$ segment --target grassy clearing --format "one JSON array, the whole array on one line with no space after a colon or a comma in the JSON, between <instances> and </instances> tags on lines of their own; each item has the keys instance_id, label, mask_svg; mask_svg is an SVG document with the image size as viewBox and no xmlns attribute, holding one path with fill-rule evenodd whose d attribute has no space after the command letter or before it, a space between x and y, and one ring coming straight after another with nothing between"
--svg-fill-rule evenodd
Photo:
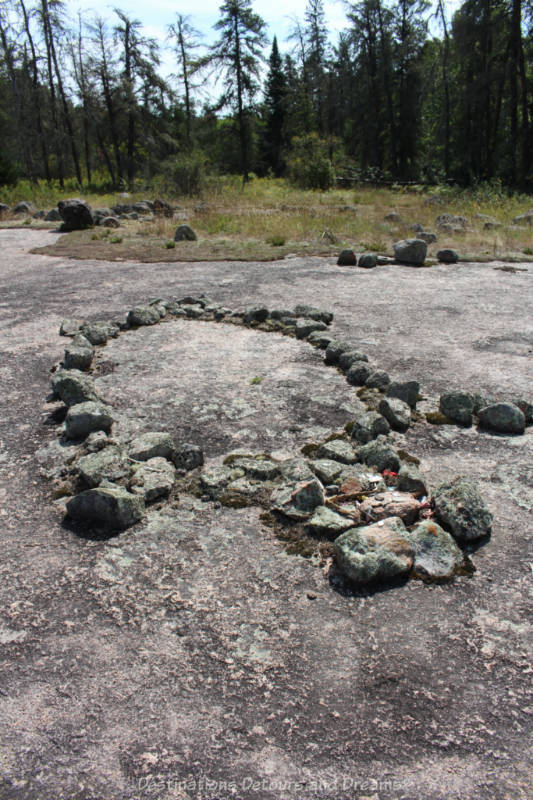
<instances>
[{"instance_id":1,"label":"grassy clearing","mask_svg":"<svg viewBox=\"0 0 533 800\"><path fill-rule=\"evenodd\" d=\"M143 222L128 221L121 230L122 241L111 244L109 233L99 231L68 234L43 251L63 256L145 261L232 260L274 260L290 254L333 255L346 246L359 253L370 251L391 254L393 241L415 235L408 227L416 222L438 235L438 240L428 248L428 258L434 257L438 249L452 246L464 258L488 259L524 258L533 256L533 229L512 227L512 218L533 208L533 198L519 195L508 196L496 187L482 187L476 191L440 190L426 191L417 186L406 189L363 188L335 190L324 192L298 190L283 180L257 179L242 187L238 180L229 179L210 194L200 199L166 197L177 209L173 220L161 218ZM21 199L29 199L38 207L51 208L60 198L80 194L68 186L64 193L42 186L38 193L28 196L21 190L1 193L0 200L11 204ZM442 213L458 214L468 219L468 229L463 233L441 233L435 229L435 218ZM140 200L153 195L140 192L130 196L85 194L84 198L95 208ZM180 242L170 247L176 226L184 221L190 224L198 235L198 242ZM485 231L483 218L477 215L486 215L495 219L502 226ZM403 220L400 224L387 222L383 217L395 210ZM28 227L47 228L50 224L31 220ZM2 226L22 223L8 220Z\"/></svg>"}]
</instances>

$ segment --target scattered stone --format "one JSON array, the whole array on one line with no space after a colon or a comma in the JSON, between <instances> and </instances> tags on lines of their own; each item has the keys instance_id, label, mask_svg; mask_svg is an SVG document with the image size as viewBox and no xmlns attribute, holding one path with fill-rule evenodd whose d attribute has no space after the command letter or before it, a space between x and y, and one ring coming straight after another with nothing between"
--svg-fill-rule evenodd
<instances>
[{"instance_id":1,"label":"scattered stone","mask_svg":"<svg viewBox=\"0 0 533 800\"><path fill-rule=\"evenodd\" d=\"M14 206L12 210L12 213L17 215L22 214L29 216L33 215L37 210L30 202L25 201L21 201Z\"/></svg>"},{"instance_id":2,"label":"scattered stone","mask_svg":"<svg viewBox=\"0 0 533 800\"><path fill-rule=\"evenodd\" d=\"M416 381L393 381L389 386L387 393L387 397L396 397L409 405L411 409L415 409L420 390L420 384Z\"/></svg>"},{"instance_id":3,"label":"scattered stone","mask_svg":"<svg viewBox=\"0 0 533 800\"><path fill-rule=\"evenodd\" d=\"M409 427L411 423L411 410L408 404L396 397L392 397L388 396L383 398L379 405L379 411L394 430L401 432L405 432Z\"/></svg>"},{"instance_id":4,"label":"scattered stone","mask_svg":"<svg viewBox=\"0 0 533 800\"><path fill-rule=\"evenodd\" d=\"M337 265L342 266L356 266L357 262L357 257L353 250L345 249L340 252L337 262Z\"/></svg>"},{"instance_id":5,"label":"scattered stone","mask_svg":"<svg viewBox=\"0 0 533 800\"><path fill-rule=\"evenodd\" d=\"M348 370L346 374L346 379L351 385L360 386L364 385L369 376L370 376L371 370L367 362L361 361L355 361Z\"/></svg>"},{"instance_id":6,"label":"scattered stone","mask_svg":"<svg viewBox=\"0 0 533 800\"><path fill-rule=\"evenodd\" d=\"M312 479L306 480L290 485L283 486L274 493L272 508L283 513L291 519L302 520L309 518L313 514L315 507L324 505L325 497L323 485L317 478L313 477Z\"/></svg>"},{"instance_id":7,"label":"scattered stone","mask_svg":"<svg viewBox=\"0 0 533 800\"><path fill-rule=\"evenodd\" d=\"M357 454L358 460L370 466L374 466L381 474L386 469L393 471L398 472L400 467L400 459L395 449L386 440L385 436L379 436L378 438L367 443L357 448Z\"/></svg>"},{"instance_id":8,"label":"scattered stone","mask_svg":"<svg viewBox=\"0 0 533 800\"><path fill-rule=\"evenodd\" d=\"M408 463L402 463L398 474L397 487L400 492L407 492L417 497L422 497L428 494L427 486L422 475L416 465Z\"/></svg>"},{"instance_id":9,"label":"scattered stone","mask_svg":"<svg viewBox=\"0 0 533 800\"><path fill-rule=\"evenodd\" d=\"M50 210L45 214L44 219L46 221L54 222L59 221L62 219L60 214L58 210L54 208Z\"/></svg>"},{"instance_id":10,"label":"scattered stone","mask_svg":"<svg viewBox=\"0 0 533 800\"><path fill-rule=\"evenodd\" d=\"M85 371L90 368L94 355L94 348L88 339L78 333L73 338L65 349L63 362L65 369L70 370L74 369L76 370Z\"/></svg>"},{"instance_id":11,"label":"scattered stone","mask_svg":"<svg viewBox=\"0 0 533 800\"><path fill-rule=\"evenodd\" d=\"M522 398L516 398L513 402L522 412L524 414L526 425L533 422L533 403L530 402ZM488 405L487 403L483 405Z\"/></svg>"},{"instance_id":12,"label":"scattered stone","mask_svg":"<svg viewBox=\"0 0 533 800\"><path fill-rule=\"evenodd\" d=\"M102 345L106 343L109 338L117 338L119 331L119 327L113 323L103 322L84 323L80 330L84 337L93 345Z\"/></svg>"},{"instance_id":13,"label":"scattered stone","mask_svg":"<svg viewBox=\"0 0 533 800\"><path fill-rule=\"evenodd\" d=\"M185 304L182 304L181 307L184 312L186 317L192 319L199 319L205 315L204 308L199 304L193 304L189 305Z\"/></svg>"},{"instance_id":14,"label":"scattered stone","mask_svg":"<svg viewBox=\"0 0 533 800\"><path fill-rule=\"evenodd\" d=\"M285 318L293 316L293 312L288 310L282 309L273 309L270 313L270 319L283 321Z\"/></svg>"},{"instance_id":15,"label":"scattered stone","mask_svg":"<svg viewBox=\"0 0 533 800\"><path fill-rule=\"evenodd\" d=\"M423 231L423 226L419 223L415 223L408 226L408 230L414 233L419 233Z\"/></svg>"},{"instance_id":16,"label":"scattered stone","mask_svg":"<svg viewBox=\"0 0 533 800\"><path fill-rule=\"evenodd\" d=\"M445 249L437 251L437 258L439 262L444 263L451 264L459 262L459 255L455 250L451 249Z\"/></svg>"},{"instance_id":17,"label":"scattered stone","mask_svg":"<svg viewBox=\"0 0 533 800\"><path fill-rule=\"evenodd\" d=\"M437 237L435 233L431 232L422 231L418 233L418 238L423 240L424 241L429 245L437 241Z\"/></svg>"},{"instance_id":18,"label":"scattered stone","mask_svg":"<svg viewBox=\"0 0 533 800\"><path fill-rule=\"evenodd\" d=\"M411 525L417 520L420 508L420 503L414 498L412 494L398 491L386 491L364 499L359 508L363 519L369 522L376 522L380 520L392 517L397 517L401 518L405 525Z\"/></svg>"},{"instance_id":19,"label":"scattered stone","mask_svg":"<svg viewBox=\"0 0 533 800\"><path fill-rule=\"evenodd\" d=\"M427 253L427 246L426 242L420 239L406 239L394 243L393 247L396 261L400 263L416 266L423 266Z\"/></svg>"},{"instance_id":20,"label":"scattered stone","mask_svg":"<svg viewBox=\"0 0 533 800\"><path fill-rule=\"evenodd\" d=\"M59 213L64 222L63 223L62 229L66 231L71 231L85 229L94 225L94 219L90 207L87 202L78 199L59 200L58 207Z\"/></svg>"},{"instance_id":21,"label":"scattered stone","mask_svg":"<svg viewBox=\"0 0 533 800\"><path fill-rule=\"evenodd\" d=\"M107 447L111 443L109 438L105 432L101 430L97 430L90 433L85 440L84 445L85 450L89 453L97 452Z\"/></svg>"},{"instance_id":22,"label":"scattered stone","mask_svg":"<svg viewBox=\"0 0 533 800\"><path fill-rule=\"evenodd\" d=\"M318 330L314 331L308 335L307 340L309 343L321 349L326 349L333 339L332 335L328 333L324 333L323 331Z\"/></svg>"},{"instance_id":23,"label":"scattered stone","mask_svg":"<svg viewBox=\"0 0 533 800\"><path fill-rule=\"evenodd\" d=\"M130 488L133 494L143 495L145 502L152 502L161 497L168 497L169 494L174 484L176 471L175 467L164 458L157 457L148 460L142 466L138 467L130 481Z\"/></svg>"},{"instance_id":24,"label":"scattered stone","mask_svg":"<svg viewBox=\"0 0 533 800\"><path fill-rule=\"evenodd\" d=\"M295 317L303 317L330 325L334 316L332 312L326 311L313 306L305 305L297 305L292 312Z\"/></svg>"},{"instance_id":25,"label":"scattered stone","mask_svg":"<svg viewBox=\"0 0 533 800\"><path fill-rule=\"evenodd\" d=\"M253 307L247 308L244 314L244 322L248 324L255 322L261 323L267 320L269 314L269 310L265 307L262 306L258 307Z\"/></svg>"},{"instance_id":26,"label":"scattered stone","mask_svg":"<svg viewBox=\"0 0 533 800\"><path fill-rule=\"evenodd\" d=\"M363 254L359 257L358 264L359 268L370 269L377 267L377 256L374 254Z\"/></svg>"},{"instance_id":27,"label":"scattered stone","mask_svg":"<svg viewBox=\"0 0 533 800\"><path fill-rule=\"evenodd\" d=\"M171 435L165 432L148 432L136 438L130 443L128 454L130 458L136 461L145 461L157 457L161 457L172 461L175 450L175 447Z\"/></svg>"},{"instance_id":28,"label":"scattered stone","mask_svg":"<svg viewBox=\"0 0 533 800\"><path fill-rule=\"evenodd\" d=\"M194 444L184 443L176 447L174 451L173 460L174 465L180 470L185 471L189 471L204 465L204 455L202 449L198 446Z\"/></svg>"},{"instance_id":29,"label":"scattered stone","mask_svg":"<svg viewBox=\"0 0 533 800\"><path fill-rule=\"evenodd\" d=\"M435 512L437 519L445 528L449 529L455 539L460 542L469 542L483 538L491 533L492 515L488 509L475 484L459 475L449 481L442 483L435 492L434 497Z\"/></svg>"},{"instance_id":30,"label":"scattered stone","mask_svg":"<svg viewBox=\"0 0 533 800\"><path fill-rule=\"evenodd\" d=\"M308 521L307 526L313 533L333 539L350 528L354 525L353 519L342 515L322 505L316 508L313 515Z\"/></svg>"},{"instance_id":31,"label":"scattered stone","mask_svg":"<svg viewBox=\"0 0 533 800\"><path fill-rule=\"evenodd\" d=\"M144 498L131 494L123 489L93 488L78 495L69 500L66 506L67 514L74 520L90 523L112 529L126 529L141 519L144 513Z\"/></svg>"},{"instance_id":32,"label":"scattered stone","mask_svg":"<svg viewBox=\"0 0 533 800\"><path fill-rule=\"evenodd\" d=\"M320 458L309 462L310 467L318 479L326 486L334 484L335 480L340 476L343 468L341 463L332 459Z\"/></svg>"},{"instance_id":33,"label":"scattered stone","mask_svg":"<svg viewBox=\"0 0 533 800\"><path fill-rule=\"evenodd\" d=\"M137 306L130 310L127 316L128 325L133 327L149 325L153 325L160 321L160 314L158 310L151 306Z\"/></svg>"},{"instance_id":34,"label":"scattered stone","mask_svg":"<svg viewBox=\"0 0 533 800\"><path fill-rule=\"evenodd\" d=\"M33 219L44 219L46 213L44 210L40 210L38 211L32 215L33 217Z\"/></svg>"},{"instance_id":35,"label":"scattered stone","mask_svg":"<svg viewBox=\"0 0 533 800\"><path fill-rule=\"evenodd\" d=\"M492 230L496 229L501 228L503 227L503 223L493 220L495 221L489 221L485 222L483 226L484 230Z\"/></svg>"},{"instance_id":36,"label":"scattered stone","mask_svg":"<svg viewBox=\"0 0 533 800\"><path fill-rule=\"evenodd\" d=\"M370 471L368 465L360 463L343 467L341 474L337 481L339 485L339 493L343 495L349 495L354 493L365 494L369 492L373 492L386 491L387 487L381 475L375 472Z\"/></svg>"},{"instance_id":37,"label":"scattered stone","mask_svg":"<svg viewBox=\"0 0 533 800\"><path fill-rule=\"evenodd\" d=\"M375 388L381 391L386 391L391 383L388 373L383 370L374 370L369 376L365 382L365 385L369 388Z\"/></svg>"},{"instance_id":38,"label":"scattered stone","mask_svg":"<svg viewBox=\"0 0 533 800\"><path fill-rule=\"evenodd\" d=\"M524 414L514 403L500 402L481 408L478 413L478 418L480 426L492 431L502 433L522 434L526 426L526 422Z\"/></svg>"},{"instance_id":39,"label":"scattered stone","mask_svg":"<svg viewBox=\"0 0 533 800\"><path fill-rule=\"evenodd\" d=\"M351 444L343 439L334 439L325 442L317 449L317 458L336 461L345 464L353 464L357 462L357 456Z\"/></svg>"},{"instance_id":40,"label":"scattered stone","mask_svg":"<svg viewBox=\"0 0 533 800\"><path fill-rule=\"evenodd\" d=\"M7 216L10 210L10 208L7 204L1 203L0 204L0 219L1 219Z\"/></svg>"},{"instance_id":41,"label":"scattered stone","mask_svg":"<svg viewBox=\"0 0 533 800\"><path fill-rule=\"evenodd\" d=\"M223 463L242 470L246 476L262 481L271 480L280 475L280 465L268 458L256 458L252 456L230 454Z\"/></svg>"},{"instance_id":42,"label":"scattered stone","mask_svg":"<svg viewBox=\"0 0 533 800\"><path fill-rule=\"evenodd\" d=\"M353 423L352 434L352 438L360 444L365 444L375 439L381 435L387 435L390 430L389 422L380 414L374 411L368 411L356 417Z\"/></svg>"},{"instance_id":43,"label":"scattered stone","mask_svg":"<svg viewBox=\"0 0 533 800\"><path fill-rule=\"evenodd\" d=\"M223 465L223 466L214 467L203 472L200 477L201 486L206 493L211 499L215 499L222 490L226 488L229 484L238 479L244 477L244 470L230 466Z\"/></svg>"},{"instance_id":44,"label":"scattered stone","mask_svg":"<svg viewBox=\"0 0 533 800\"><path fill-rule=\"evenodd\" d=\"M158 198L153 201L153 206L152 210L155 215L159 216L163 216L168 218L172 218L174 213L171 205L167 202Z\"/></svg>"},{"instance_id":45,"label":"scattered stone","mask_svg":"<svg viewBox=\"0 0 533 800\"><path fill-rule=\"evenodd\" d=\"M414 558L413 571L416 576L423 579L442 580L449 580L464 561L464 555L450 534L445 531L435 522L431 520L423 520L410 533L409 539L414 552Z\"/></svg>"},{"instance_id":46,"label":"scattered stone","mask_svg":"<svg viewBox=\"0 0 533 800\"><path fill-rule=\"evenodd\" d=\"M121 227L120 221L117 217L111 216L100 218L98 220L98 224L102 227L115 229Z\"/></svg>"},{"instance_id":47,"label":"scattered stone","mask_svg":"<svg viewBox=\"0 0 533 800\"><path fill-rule=\"evenodd\" d=\"M82 323L77 320L68 319L64 319L60 325L59 334L61 336L74 337L78 333Z\"/></svg>"},{"instance_id":48,"label":"scattered stone","mask_svg":"<svg viewBox=\"0 0 533 800\"><path fill-rule=\"evenodd\" d=\"M338 362L339 367L343 370L347 370L356 362L368 362L368 357L360 351L356 350L346 350L341 353L339 357Z\"/></svg>"},{"instance_id":49,"label":"scattered stone","mask_svg":"<svg viewBox=\"0 0 533 800\"><path fill-rule=\"evenodd\" d=\"M81 457L75 463L80 478L84 485L90 488L94 488L100 485L104 479L116 483L128 477L131 470L129 465L122 451L118 445L110 445L101 450Z\"/></svg>"},{"instance_id":50,"label":"scattered stone","mask_svg":"<svg viewBox=\"0 0 533 800\"><path fill-rule=\"evenodd\" d=\"M462 230L465 230L468 224L468 220L462 216L445 213L438 216L435 221L435 226L438 228L449 225Z\"/></svg>"},{"instance_id":51,"label":"scattered stone","mask_svg":"<svg viewBox=\"0 0 533 800\"><path fill-rule=\"evenodd\" d=\"M77 370L60 370L51 377L51 385L53 393L69 407L90 400L99 400L93 381L90 377Z\"/></svg>"},{"instance_id":52,"label":"scattered stone","mask_svg":"<svg viewBox=\"0 0 533 800\"><path fill-rule=\"evenodd\" d=\"M402 219L398 212L393 211L385 215L384 220L384 221L396 224L402 224Z\"/></svg>"},{"instance_id":53,"label":"scattered stone","mask_svg":"<svg viewBox=\"0 0 533 800\"><path fill-rule=\"evenodd\" d=\"M299 339L303 339L312 333L326 330L327 326L326 323L307 318L298 318L295 327L296 337Z\"/></svg>"},{"instance_id":54,"label":"scattered stone","mask_svg":"<svg viewBox=\"0 0 533 800\"><path fill-rule=\"evenodd\" d=\"M174 237L174 241L197 241L197 235L193 229L187 224L182 224L176 229Z\"/></svg>"},{"instance_id":55,"label":"scattered stone","mask_svg":"<svg viewBox=\"0 0 533 800\"><path fill-rule=\"evenodd\" d=\"M333 339L327 347L326 350L324 359L326 364L330 365L337 364L342 353L347 350L354 349L353 345L347 342Z\"/></svg>"},{"instance_id":56,"label":"scattered stone","mask_svg":"<svg viewBox=\"0 0 533 800\"><path fill-rule=\"evenodd\" d=\"M442 414L460 425L470 426L472 424L474 405L474 397L472 393L463 391L450 391L442 394L439 401L439 408Z\"/></svg>"},{"instance_id":57,"label":"scattered stone","mask_svg":"<svg viewBox=\"0 0 533 800\"><path fill-rule=\"evenodd\" d=\"M297 457L279 463L281 474L285 481L289 483L294 483L311 480L315 477L314 473L311 468L309 462L302 458Z\"/></svg>"},{"instance_id":58,"label":"scattered stone","mask_svg":"<svg viewBox=\"0 0 533 800\"><path fill-rule=\"evenodd\" d=\"M362 585L373 582L387 580L407 574L413 565L414 552L409 540L409 535L401 519L393 517L362 528L353 528L340 535L335 541L334 548L339 568L355 584Z\"/></svg>"},{"instance_id":59,"label":"scattered stone","mask_svg":"<svg viewBox=\"0 0 533 800\"><path fill-rule=\"evenodd\" d=\"M528 211L528 212L521 214L517 216L512 220L513 224L520 226L525 226L525 225L529 226L533 225L533 210Z\"/></svg>"},{"instance_id":60,"label":"scattered stone","mask_svg":"<svg viewBox=\"0 0 533 800\"><path fill-rule=\"evenodd\" d=\"M88 436L91 432L98 431L102 431L109 432L113 423L113 417L112 410L107 406L102 403L91 401L77 404L70 407L67 413L65 421L65 431L68 439L83 439Z\"/></svg>"}]
</instances>

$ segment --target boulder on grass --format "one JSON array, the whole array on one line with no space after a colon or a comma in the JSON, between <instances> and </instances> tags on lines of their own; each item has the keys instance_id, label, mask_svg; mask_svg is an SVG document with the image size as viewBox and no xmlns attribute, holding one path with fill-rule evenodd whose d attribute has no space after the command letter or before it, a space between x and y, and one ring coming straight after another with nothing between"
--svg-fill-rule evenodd
<instances>
[{"instance_id":1,"label":"boulder on grass","mask_svg":"<svg viewBox=\"0 0 533 800\"><path fill-rule=\"evenodd\" d=\"M95 224L91 209L88 203L79 199L68 199L59 201L58 206L59 213L64 222L62 228L66 231L80 230L91 227Z\"/></svg>"},{"instance_id":2,"label":"boulder on grass","mask_svg":"<svg viewBox=\"0 0 533 800\"><path fill-rule=\"evenodd\" d=\"M427 245L424 240L416 239L407 239L396 242L393 246L396 261L400 263L416 266L422 266L425 261L427 253Z\"/></svg>"},{"instance_id":3,"label":"boulder on grass","mask_svg":"<svg viewBox=\"0 0 533 800\"><path fill-rule=\"evenodd\" d=\"M176 230L174 236L174 241L197 241L197 236L193 229L187 224L181 224Z\"/></svg>"}]
</instances>

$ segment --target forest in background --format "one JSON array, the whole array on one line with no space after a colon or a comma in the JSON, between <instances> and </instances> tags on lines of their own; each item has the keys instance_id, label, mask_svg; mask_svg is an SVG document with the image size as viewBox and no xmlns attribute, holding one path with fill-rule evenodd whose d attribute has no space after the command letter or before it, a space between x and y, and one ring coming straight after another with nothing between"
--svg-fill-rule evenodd
<instances>
[{"instance_id":1,"label":"forest in background","mask_svg":"<svg viewBox=\"0 0 533 800\"><path fill-rule=\"evenodd\" d=\"M321 189L358 181L448 183L470 186L489 181L529 192L533 187L533 6L520 0L466 0L452 15L444 0L365 0L346 4L346 27L332 44L321 0L308 0L304 18L293 22L292 38L281 46L248 0L227 0L221 5L214 44L205 46L192 18L179 14L168 22L168 40L159 43L146 36L140 23L117 8L107 20L87 13L70 19L61 0L2 0L0 7L0 187L26 178L32 185L42 180L63 188L68 181L89 189L137 189L157 182L173 195L203 193L216 175L231 174L286 177L298 187ZM161 74L161 47L173 48L176 72L170 79ZM205 85L213 86L214 75L219 78L217 99L206 99Z\"/></svg>"}]
</instances>

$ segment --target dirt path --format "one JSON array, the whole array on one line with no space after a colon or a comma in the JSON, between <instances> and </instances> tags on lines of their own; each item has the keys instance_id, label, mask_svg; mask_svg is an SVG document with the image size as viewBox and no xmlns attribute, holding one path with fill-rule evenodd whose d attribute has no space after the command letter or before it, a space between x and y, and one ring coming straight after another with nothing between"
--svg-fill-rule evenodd
<instances>
[{"instance_id":1,"label":"dirt path","mask_svg":"<svg viewBox=\"0 0 533 800\"><path fill-rule=\"evenodd\" d=\"M62 317L109 318L150 297L204 293L234 309L257 303L282 307L309 302L335 312L335 330L358 341L374 363L398 377L418 378L428 398L452 386L504 397L531 395L533 336L533 266L513 275L482 264L413 269L391 266L369 271L337 267L332 259L295 259L271 263L138 264L72 261L27 254L53 234L0 230L0 540L0 795L2 799L143 800L147 799L338 800L361 798L433 800L531 797L532 649L533 429L521 437L502 437L449 427L416 426L404 439L433 486L454 473L469 473L478 481L496 520L491 541L474 555L477 573L445 587L417 583L365 596L340 596L311 561L289 554L259 518L259 510L218 508L184 495L178 507L151 511L144 522L108 542L82 540L65 529L34 454L56 436L53 426L44 424L50 367L61 356L65 341L56 334ZM107 347L105 357L116 364L101 385L125 407L131 402L140 427L154 425L199 438L213 458L235 445L289 452L318 430L333 429L349 417L353 390L307 344L259 333L205 323L178 322L122 337Z\"/></svg>"}]
</instances>

